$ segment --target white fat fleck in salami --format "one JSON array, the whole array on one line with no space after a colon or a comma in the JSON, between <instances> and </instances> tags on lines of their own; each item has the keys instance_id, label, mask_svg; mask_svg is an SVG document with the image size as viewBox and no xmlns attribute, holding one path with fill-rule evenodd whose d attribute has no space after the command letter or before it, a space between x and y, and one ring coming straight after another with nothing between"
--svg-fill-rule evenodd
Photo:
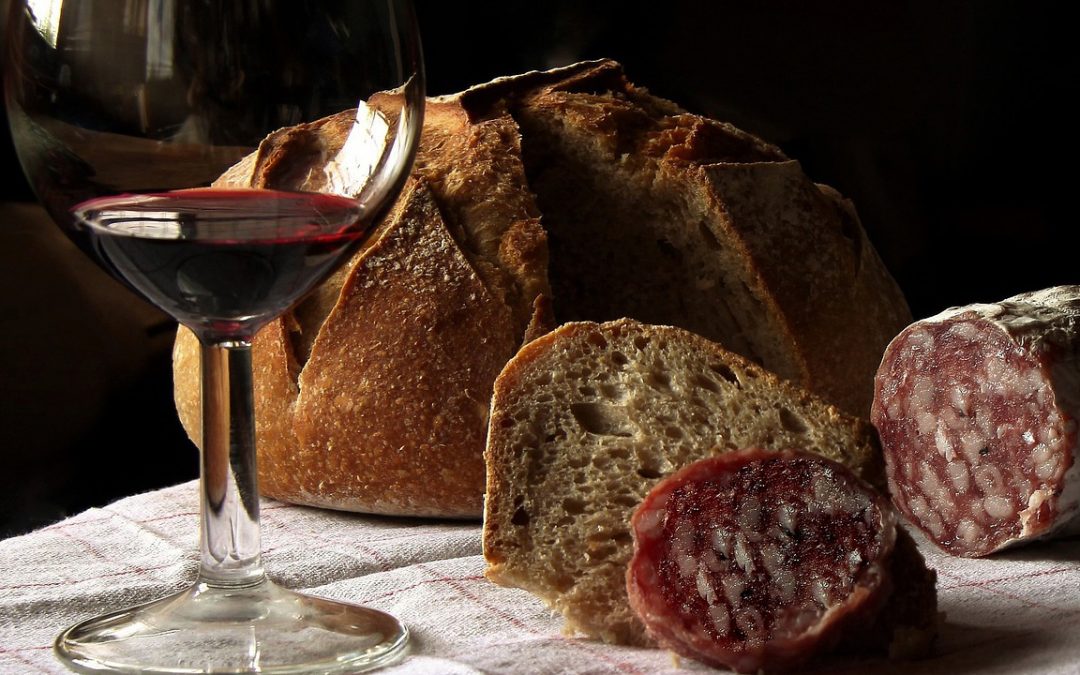
<instances>
[{"instance_id":1,"label":"white fat fleck in salami","mask_svg":"<svg viewBox=\"0 0 1080 675\"><path fill-rule=\"evenodd\" d=\"M1063 286L1015 296L998 303L956 307L910 325L889 344L877 374L871 418L881 437L891 492L899 510L944 550L962 556L981 556L1032 539L1080 531L1080 473L1076 419L1080 416L1080 286Z\"/></svg>"},{"instance_id":2,"label":"white fat fleck in salami","mask_svg":"<svg viewBox=\"0 0 1080 675\"><path fill-rule=\"evenodd\" d=\"M788 504L781 504L777 509L778 524L781 532L787 536L796 531L797 525L797 516L795 506Z\"/></svg>"},{"instance_id":3,"label":"white fat fleck in salami","mask_svg":"<svg viewBox=\"0 0 1080 675\"><path fill-rule=\"evenodd\" d=\"M689 525L683 524L674 531L672 542L672 555L681 577L692 577L698 568L696 559L692 557L694 533Z\"/></svg>"},{"instance_id":4,"label":"white fat fleck in salami","mask_svg":"<svg viewBox=\"0 0 1080 675\"><path fill-rule=\"evenodd\" d=\"M980 540L984 535L983 530L975 522L970 519L962 519L957 526L957 536L964 542L971 544Z\"/></svg>"},{"instance_id":5,"label":"white fat fleck in salami","mask_svg":"<svg viewBox=\"0 0 1080 675\"><path fill-rule=\"evenodd\" d=\"M714 628L719 636L727 636L730 629L730 613L726 605L721 604L719 605L711 605L709 608L709 616Z\"/></svg>"},{"instance_id":6,"label":"white fat fleck in salami","mask_svg":"<svg viewBox=\"0 0 1080 675\"><path fill-rule=\"evenodd\" d=\"M840 464L812 455L792 451L772 452L754 449L726 453L691 465L655 485L631 520L636 551L627 571L627 590L631 605L659 644L692 659L742 672L795 667L828 650L847 630L872 624L893 586L890 579L897 518L887 501ZM665 513L659 526L650 514Z\"/></svg>"},{"instance_id":7,"label":"white fat fleck in salami","mask_svg":"<svg viewBox=\"0 0 1080 675\"><path fill-rule=\"evenodd\" d=\"M717 528L711 532L711 541L714 552L718 553L726 558L730 558L732 554L732 543L734 536L731 532Z\"/></svg>"},{"instance_id":8,"label":"white fat fleck in salami","mask_svg":"<svg viewBox=\"0 0 1080 675\"><path fill-rule=\"evenodd\" d=\"M946 471L950 479L953 490L957 493L962 494L967 492L970 486L970 473L967 463L954 461L947 464Z\"/></svg>"},{"instance_id":9,"label":"white fat fleck in salami","mask_svg":"<svg viewBox=\"0 0 1080 675\"><path fill-rule=\"evenodd\" d=\"M992 496L986 498L983 503L983 507L986 513L992 518L996 520L1008 519L1015 516L1016 512L1012 500L1001 496Z\"/></svg>"},{"instance_id":10,"label":"white fat fleck in salami","mask_svg":"<svg viewBox=\"0 0 1080 675\"><path fill-rule=\"evenodd\" d=\"M717 596L715 591L712 586L708 581L707 566L699 566L696 578L697 589L700 597L705 600L708 605L715 605L717 601Z\"/></svg>"},{"instance_id":11,"label":"white fat fleck in salami","mask_svg":"<svg viewBox=\"0 0 1080 675\"><path fill-rule=\"evenodd\" d=\"M947 462L951 462L955 455L953 443L949 435L943 425L939 424L936 429L934 437L935 445L939 453Z\"/></svg>"}]
</instances>

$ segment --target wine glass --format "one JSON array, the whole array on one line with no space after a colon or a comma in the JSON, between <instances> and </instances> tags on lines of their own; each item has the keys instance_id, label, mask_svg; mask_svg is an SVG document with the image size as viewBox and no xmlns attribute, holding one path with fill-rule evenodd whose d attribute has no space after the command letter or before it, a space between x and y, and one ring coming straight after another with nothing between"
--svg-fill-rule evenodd
<instances>
[{"instance_id":1,"label":"wine glass","mask_svg":"<svg viewBox=\"0 0 1080 675\"><path fill-rule=\"evenodd\" d=\"M201 342L203 393L200 498L200 569L194 586L175 595L79 623L58 637L55 651L67 665L88 672L357 672L389 663L404 653L409 632L397 619L379 611L293 593L268 581L261 563L250 344L254 332L292 305L343 262L361 241L371 222L396 198L411 166L421 129L425 93L421 50L411 0L103 0L13 0L6 33L5 99L19 160L42 205L73 240L112 274L196 333ZM303 125L333 114L346 115L341 147L317 143L251 186L235 179L277 160L272 139L315 128ZM210 185L229 168L231 181Z\"/></svg>"}]
</instances>

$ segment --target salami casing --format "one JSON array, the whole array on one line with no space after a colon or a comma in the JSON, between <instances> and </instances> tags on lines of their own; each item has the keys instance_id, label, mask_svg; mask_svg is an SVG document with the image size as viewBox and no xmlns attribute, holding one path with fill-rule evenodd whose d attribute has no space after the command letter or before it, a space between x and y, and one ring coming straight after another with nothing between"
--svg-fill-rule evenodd
<instances>
[{"instance_id":1,"label":"salami casing","mask_svg":"<svg viewBox=\"0 0 1080 675\"><path fill-rule=\"evenodd\" d=\"M834 647L848 629L857 631L874 620L892 590L891 562L897 530L894 512L886 500L841 465L815 455L792 451L776 452L753 449L728 453L696 462L657 484L631 518L636 551L627 571L627 590L632 607L660 646L710 665L746 672L793 668Z\"/></svg>"},{"instance_id":2,"label":"salami casing","mask_svg":"<svg viewBox=\"0 0 1080 675\"><path fill-rule=\"evenodd\" d=\"M898 509L942 549L958 556L983 556L1023 541L1076 530L1080 485L1076 461L1077 421L1080 401L1080 286L1063 286L1015 296L998 303L956 307L910 325L889 344L877 374L871 418L881 437L891 495Z\"/></svg>"}]
</instances>

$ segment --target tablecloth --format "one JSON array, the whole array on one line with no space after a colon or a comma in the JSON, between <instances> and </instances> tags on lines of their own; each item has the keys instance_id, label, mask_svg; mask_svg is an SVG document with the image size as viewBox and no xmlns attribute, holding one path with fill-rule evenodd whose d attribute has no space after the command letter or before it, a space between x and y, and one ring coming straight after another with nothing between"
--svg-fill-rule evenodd
<instances>
[{"instance_id":1,"label":"tablecloth","mask_svg":"<svg viewBox=\"0 0 1080 675\"><path fill-rule=\"evenodd\" d=\"M383 672L390 674L527 673L682 673L708 670L688 660L677 661L663 651L612 646L562 634L561 619L528 593L496 586L484 578L479 524L385 518L334 512L263 501L264 563L271 577L283 585L317 595L374 606L403 618L414 636L408 657ZM64 627L105 610L147 601L187 586L197 571L197 486L187 483L118 501L22 536L0 541L0 673L65 673L51 651L52 640ZM834 661L818 667L814 673L1080 673L1080 540L1045 543L989 559L971 560L948 557L922 542L921 547L938 574L940 606L946 615L935 656L918 662Z\"/></svg>"}]
</instances>

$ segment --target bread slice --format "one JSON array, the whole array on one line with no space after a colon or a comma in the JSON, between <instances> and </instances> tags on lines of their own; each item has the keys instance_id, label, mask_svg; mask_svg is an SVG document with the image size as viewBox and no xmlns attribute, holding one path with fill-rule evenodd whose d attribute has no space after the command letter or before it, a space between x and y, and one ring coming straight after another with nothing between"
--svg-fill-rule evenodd
<instances>
[{"instance_id":1,"label":"bread slice","mask_svg":"<svg viewBox=\"0 0 1080 675\"><path fill-rule=\"evenodd\" d=\"M814 452L847 465L876 488L884 485L883 464L872 428L866 421L854 418L713 342L685 330L622 319L602 324L583 322L569 323L523 347L496 380L486 454L488 477L483 541L488 577L499 584L524 588L564 614L569 629L614 643L647 644L644 630L628 605L624 577L633 550L629 522L632 512L659 479L697 460L736 448L799 449ZM909 539L904 559L913 572L898 575L911 580L896 622L924 631L932 624L934 611L933 581Z\"/></svg>"},{"instance_id":2,"label":"bread slice","mask_svg":"<svg viewBox=\"0 0 1080 675\"><path fill-rule=\"evenodd\" d=\"M289 502L347 510L400 515L475 517L481 513L484 484L483 452L490 395L495 377L529 333L545 330L543 311L534 313L534 305L549 294L546 276L547 250L533 196L526 186L516 124L506 114L471 115L454 96L428 102L422 139L412 177L393 210L380 221L361 252L290 313L259 332L253 344L257 436L261 493ZM355 111L271 134L255 153L225 173L216 185L318 190L323 170L345 143ZM190 436L200 438L199 352L195 336L181 328L174 349L174 388L178 411ZM393 105L377 97L368 102L391 118Z\"/></svg>"},{"instance_id":3,"label":"bread slice","mask_svg":"<svg viewBox=\"0 0 1080 675\"><path fill-rule=\"evenodd\" d=\"M692 114L630 83L617 62L602 61L576 65L543 82L523 79L524 91L507 97L510 112L521 127L526 174L538 201L551 248L549 273L558 321L605 321L629 316L647 323L678 325L718 342L818 394L852 414L868 416L874 375L886 343L912 319L904 297L875 251L850 204L829 187L815 185L780 149L732 126Z\"/></svg>"}]
</instances>

